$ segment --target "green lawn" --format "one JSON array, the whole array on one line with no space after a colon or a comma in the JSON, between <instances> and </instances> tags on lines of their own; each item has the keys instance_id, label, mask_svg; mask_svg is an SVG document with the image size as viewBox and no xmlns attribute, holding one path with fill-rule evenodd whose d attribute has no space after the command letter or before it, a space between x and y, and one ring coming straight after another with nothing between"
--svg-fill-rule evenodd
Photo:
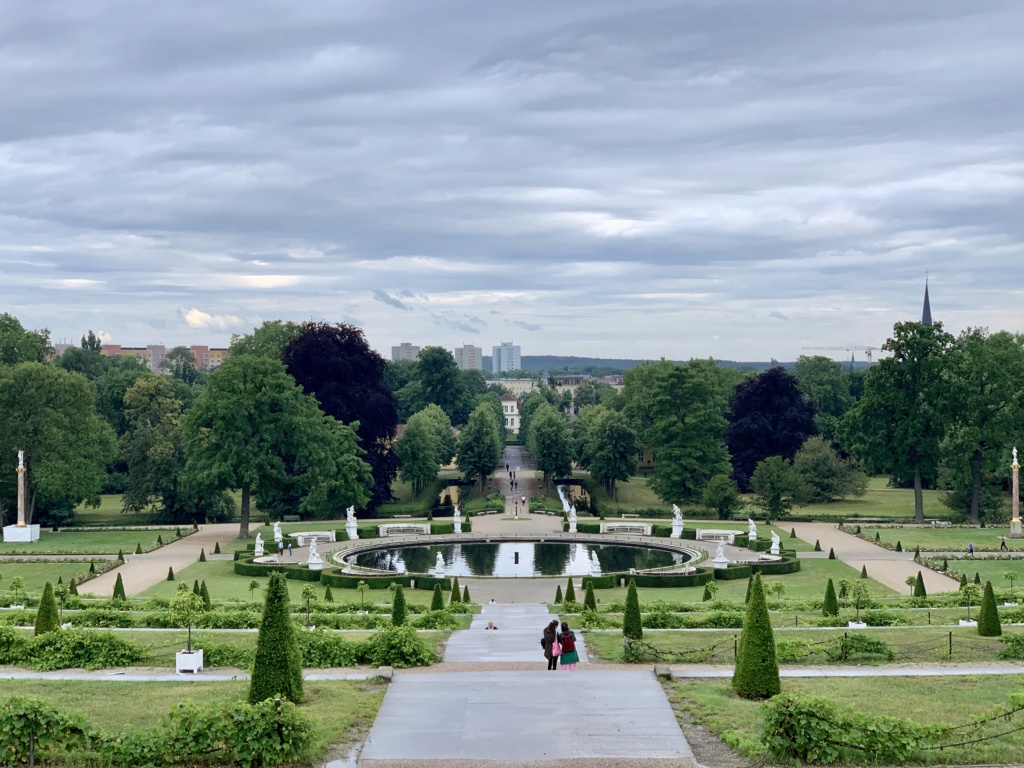
<instances>
[{"instance_id":1,"label":"green lawn","mask_svg":"<svg viewBox=\"0 0 1024 768\"><path fill-rule=\"evenodd\" d=\"M864 496L830 503L799 506L794 507L792 511L793 515L808 516L824 519L835 519L856 517L869 518L903 518L912 519L914 515L914 498L913 489L888 488L888 477L871 477L868 483L868 488ZM940 502L942 492L927 490L923 492L925 518L948 519L952 517L952 511Z\"/></svg>"},{"instance_id":2,"label":"green lawn","mask_svg":"<svg viewBox=\"0 0 1024 768\"><path fill-rule=\"evenodd\" d=\"M212 600L245 601L263 601L263 592L268 582L268 577L239 576L233 572L233 561L216 560L204 562L196 562L175 574L176 581L162 581L141 593L142 598L152 597L169 598L173 597L180 583L192 584L194 580L205 581ZM408 604L429 605L432 599L432 592L427 590L405 589L404 594ZM360 592L354 589L331 588L335 602L360 603ZM392 596L388 590L368 590L363 595L366 602L391 604ZM290 601L297 604L301 601L301 591L307 582L287 580ZM249 586L255 579L261 587L250 596ZM318 583L313 583L321 598L326 587ZM294 562L299 562L297 555Z\"/></svg>"},{"instance_id":3,"label":"green lawn","mask_svg":"<svg viewBox=\"0 0 1024 768\"><path fill-rule=\"evenodd\" d=\"M24 581L24 589L30 593L41 593L47 580L55 584L58 578L62 578L66 582L74 576L85 576L88 572L89 566L88 562L76 563L28 563L0 562L0 593L13 594L10 590L12 579L20 576ZM89 581L79 586L80 593L84 594L89 591Z\"/></svg>"},{"instance_id":4,"label":"green lawn","mask_svg":"<svg viewBox=\"0 0 1024 768\"><path fill-rule=\"evenodd\" d=\"M783 691L823 697L868 713L913 719L923 723L942 722L959 725L990 712L995 705L1006 704L1010 694L1020 691L1022 675L968 677L784 679ZM706 726L747 757L757 759L763 754L757 731L762 722L761 703L737 698L726 680L681 680L666 685L673 706L679 711L689 712L695 721ZM999 738L957 748L922 752L921 762L953 764L997 764L1018 763L1024 751L1024 729ZM998 723L995 732L1009 731L1021 725L1019 712L1011 722ZM971 729L962 734L970 739Z\"/></svg>"},{"instance_id":5,"label":"green lawn","mask_svg":"<svg viewBox=\"0 0 1024 768\"><path fill-rule=\"evenodd\" d=\"M1008 572L1013 572L1018 576L1013 585L1016 595L1020 598L1024 593L1024 559L1012 560L988 560L981 558L974 559L947 560L949 572L965 573L972 581L975 573L979 573L983 584L990 579L995 590L1009 590L1011 585L1009 581L1003 577Z\"/></svg>"},{"instance_id":6,"label":"green lawn","mask_svg":"<svg viewBox=\"0 0 1024 768\"><path fill-rule=\"evenodd\" d=\"M248 682L143 682L9 680L4 683L5 695L40 696L59 708L71 711L78 710L94 724L110 734L129 726L134 729L154 726L165 718L175 704L188 700L212 704L247 698ZM305 700L300 709L314 721L314 741L311 758L323 758L330 745L353 743L363 739L371 726L383 697L385 686L375 681L307 681L304 686ZM49 765L66 765L61 762L49 761Z\"/></svg>"},{"instance_id":7,"label":"green lawn","mask_svg":"<svg viewBox=\"0 0 1024 768\"><path fill-rule=\"evenodd\" d=\"M175 540L175 530L88 531L69 529L64 529L55 533L48 530L41 530L39 541L30 543L0 543L0 554L107 554L116 555L120 549L126 555L134 552L137 545L141 545L144 551L150 551L158 546L157 541L159 536L165 544ZM189 528L182 528L182 533L189 533Z\"/></svg>"},{"instance_id":8,"label":"green lawn","mask_svg":"<svg viewBox=\"0 0 1024 768\"><path fill-rule=\"evenodd\" d=\"M985 527L943 527L921 526L883 527L870 527L861 525L861 535L873 541L877 532L881 541L894 544L899 541L904 550L911 551L918 545L922 551L966 552L969 544L972 540L977 551L998 551L1000 547L1000 536L1008 534L1010 528ZM1006 539L1007 547L1012 552L1024 552L1024 539Z\"/></svg>"}]
</instances>

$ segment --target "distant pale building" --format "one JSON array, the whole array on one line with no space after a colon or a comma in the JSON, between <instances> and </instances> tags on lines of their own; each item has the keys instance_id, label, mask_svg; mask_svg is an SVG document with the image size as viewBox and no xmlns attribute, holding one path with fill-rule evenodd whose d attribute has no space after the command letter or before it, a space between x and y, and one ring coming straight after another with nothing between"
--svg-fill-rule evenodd
<instances>
[{"instance_id":1,"label":"distant pale building","mask_svg":"<svg viewBox=\"0 0 1024 768\"><path fill-rule=\"evenodd\" d=\"M496 383L503 387L506 391L515 396L520 398L538 389L538 383L535 379L524 378L522 379L500 379L489 383Z\"/></svg>"},{"instance_id":2,"label":"distant pale building","mask_svg":"<svg viewBox=\"0 0 1024 768\"><path fill-rule=\"evenodd\" d=\"M503 373L521 369L521 355L520 346L514 345L510 342L503 341L500 346L494 346L492 349L493 354L492 361L492 371L495 373Z\"/></svg>"},{"instance_id":3,"label":"distant pale building","mask_svg":"<svg viewBox=\"0 0 1024 768\"><path fill-rule=\"evenodd\" d=\"M520 420L519 399L515 396L506 394L501 397L501 401L504 417L506 430L512 434L518 434L520 425Z\"/></svg>"},{"instance_id":4,"label":"distant pale building","mask_svg":"<svg viewBox=\"0 0 1024 768\"><path fill-rule=\"evenodd\" d=\"M482 348L467 344L453 350L454 359L457 365L460 370L483 370L483 352Z\"/></svg>"},{"instance_id":5,"label":"distant pale building","mask_svg":"<svg viewBox=\"0 0 1024 768\"><path fill-rule=\"evenodd\" d=\"M417 360L421 350L420 347L407 342L403 342L397 346L391 346L392 362L412 362Z\"/></svg>"}]
</instances>

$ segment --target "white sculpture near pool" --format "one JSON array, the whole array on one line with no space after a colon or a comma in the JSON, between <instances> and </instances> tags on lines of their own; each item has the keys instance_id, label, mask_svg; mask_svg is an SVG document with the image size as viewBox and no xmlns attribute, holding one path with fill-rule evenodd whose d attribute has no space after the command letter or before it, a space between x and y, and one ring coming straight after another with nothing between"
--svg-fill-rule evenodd
<instances>
[{"instance_id":1,"label":"white sculpture near pool","mask_svg":"<svg viewBox=\"0 0 1024 768\"><path fill-rule=\"evenodd\" d=\"M262 557L264 554L264 543L261 534L257 533L255 541L254 552L254 557Z\"/></svg>"}]
</instances>

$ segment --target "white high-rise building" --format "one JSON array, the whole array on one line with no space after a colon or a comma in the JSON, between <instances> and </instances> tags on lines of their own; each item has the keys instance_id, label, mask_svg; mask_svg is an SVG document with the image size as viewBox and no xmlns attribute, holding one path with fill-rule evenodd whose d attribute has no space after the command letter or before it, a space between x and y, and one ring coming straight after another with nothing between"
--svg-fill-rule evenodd
<instances>
[{"instance_id":1,"label":"white high-rise building","mask_svg":"<svg viewBox=\"0 0 1024 768\"><path fill-rule=\"evenodd\" d=\"M398 346L392 346L392 362L416 361L421 351L420 347L407 342L403 342Z\"/></svg>"},{"instance_id":2,"label":"white high-rise building","mask_svg":"<svg viewBox=\"0 0 1024 768\"><path fill-rule=\"evenodd\" d=\"M453 355L457 365L460 370L483 370L483 352L482 348L467 344L453 350Z\"/></svg>"},{"instance_id":3,"label":"white high-rise building","mask_svg":"<svg viewBox=\"0 0 1024 768\"><path fill-rule=\"evenodd\" d=\"M521 369L521 354L519 345L513 345L511 341L507 342L503 341L500 346L493 346L492 371L495 373L502 373Z\"/></svg>"}]
</instances>

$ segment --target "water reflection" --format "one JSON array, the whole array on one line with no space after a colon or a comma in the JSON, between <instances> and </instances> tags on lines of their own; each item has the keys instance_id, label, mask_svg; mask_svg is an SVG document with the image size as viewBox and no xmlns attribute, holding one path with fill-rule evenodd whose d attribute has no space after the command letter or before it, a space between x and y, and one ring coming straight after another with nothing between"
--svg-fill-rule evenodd
<instances>
[{"instance_id":1,"label":"water reflection","mask_svg":"<svg viewBox=\"0 0 1024 768\"><path fill-rule=\"evenodd\" d=\"M428 573L434 566L437 552L441 551L445 564L445 574L451 576L488 576L511 577L580 575L595 575L604 572L622 572L631 569L643 570L684 564L689 558L686 554L631 546L541 542L474 543L415 546L381 549L358 554L347 558L353 565L401 573Z\"/></svg>"}]
</instances>

